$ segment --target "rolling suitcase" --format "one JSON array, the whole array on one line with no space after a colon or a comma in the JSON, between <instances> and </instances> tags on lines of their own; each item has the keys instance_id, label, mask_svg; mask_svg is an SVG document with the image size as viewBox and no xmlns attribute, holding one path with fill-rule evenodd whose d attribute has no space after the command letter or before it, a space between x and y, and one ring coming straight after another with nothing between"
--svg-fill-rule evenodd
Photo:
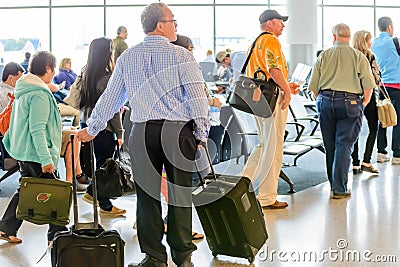
<instances>
[{"instance_id":1,"label":"rolling suitcase","mask_svg":"<svg viewBox=\"0 0 400 267\"><path fill-rule=\"evenodd\" d=\"M74 180L73 187L74 217L74 225L70 230L56 233L51 246L51 257L52 267L90 267L94 266L99 267L124 267L124 247L125 243L122 239L117 231L113 230L105 230L99 225L98 221L97 200L96 179L93 175L93 198L94 222L86 223L79 223L78 218L78 207L76 191L76 179ZM91 155L92 174L94 172L94 161ZM93 155L93 140L89 144L92 155ZM71 135L71 144L73 145L74 135ZM73 165L73 178L75 176ZM74 162L74 156L72 156L72 162ZM74 151L73 146L71 151Z\"/></svg>"},{"instance_id":2,"label":"rolling suitcase","mask_svg":"<svg viewBox=\"0 0 400 267\"><path fill-rule=\"evenodd\" d=\"M201 185L193 191L193 201L206 237L207 242L214 257L220 254L237 257L247 258L250 263L254 261L255 257L259 250L264 244L268 237L267 231L261 207L255 196L250 179L246 177L216 174L212 166L210 157L207 148L206 150L207 157L211 167L211 173L204 178L201 178Z\"/></svg>"}]
</instances>

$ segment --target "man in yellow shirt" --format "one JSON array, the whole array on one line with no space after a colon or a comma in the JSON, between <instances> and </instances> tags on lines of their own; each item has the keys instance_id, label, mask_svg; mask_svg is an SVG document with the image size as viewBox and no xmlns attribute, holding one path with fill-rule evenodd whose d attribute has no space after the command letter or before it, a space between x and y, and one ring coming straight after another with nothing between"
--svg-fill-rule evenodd
<instances>
[{"instance_id":1,"label":"man in yellow shirt","mask_svg":"<svg viewBox=\"0 0 400 267\"><path fill-rule=\"evenodd\" d=\"M260 143L252 152L245 166L244 175L248 177L258 184L259 182L259 191L257 197L263 208L270 209L279 209L286 208L289 204L277 200L277 192L279 175L282 166L284 134L288 112L288 108L291 98L291 93L298 91L299 84L293 83L288 83L288 69L285 57L282 51L281 45L278 39L285 27L284 22L288 20L288 16L281 16L276 10L265 10L259 17L261 31L270 34L264 34L258 38L248 64L246 71L247 77L253 77L254 72L260 70L265 73L266 77L261 74L258 78L268 79L272 78L279 87L280 91L278 102L272 117L266 118L256 117Z\"/></svg>"}]
</instances>

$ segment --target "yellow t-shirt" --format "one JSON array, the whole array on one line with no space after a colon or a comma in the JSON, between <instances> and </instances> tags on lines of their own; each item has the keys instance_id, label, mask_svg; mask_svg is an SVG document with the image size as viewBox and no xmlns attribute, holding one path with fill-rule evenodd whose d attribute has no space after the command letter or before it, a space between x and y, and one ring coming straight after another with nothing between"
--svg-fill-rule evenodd
<instances>
[{"instance_id":1,"label":"yellow t-shirt","mask_svg":"<svg viewBox=\"0 0 400 267\"><path fill-rule=\"evenodd\" d=\"M272 68L276 68L280 69L283 73L287 81L288 79L288 69L285 57L282 51L281 45L277 37L271 34L264 34L258 38L254 48L246 70L246 76L253 77L255 71L260 70L268 76L266 77L260 73L257 74L257 77L263 79L272 77L268 71Z\"/></svg>"}]
</instances>

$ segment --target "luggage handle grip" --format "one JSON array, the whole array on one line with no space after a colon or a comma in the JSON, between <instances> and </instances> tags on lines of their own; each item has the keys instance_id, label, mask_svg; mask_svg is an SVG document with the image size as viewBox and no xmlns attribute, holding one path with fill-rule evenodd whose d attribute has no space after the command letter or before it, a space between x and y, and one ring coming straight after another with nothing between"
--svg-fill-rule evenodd
<instances>
[{"instance_id":1,"label":"luggage handle grip","mask_svg":"<svg viewBox=\"0 0 400 267\"><path fill-rule=\"evenodd\" d=\"M212 161L208 150L207 143L205 142L200 142L200 144L205 150L205 151L207 158L211 171L212 174L215 181L217 181L217 177L213 166L212 163ZM197 160L195 160L195 162L196 170L200 180L200 185L204 188L207 184L205 180L201 175L197 162Z\"/></svg>"}]
</instances>

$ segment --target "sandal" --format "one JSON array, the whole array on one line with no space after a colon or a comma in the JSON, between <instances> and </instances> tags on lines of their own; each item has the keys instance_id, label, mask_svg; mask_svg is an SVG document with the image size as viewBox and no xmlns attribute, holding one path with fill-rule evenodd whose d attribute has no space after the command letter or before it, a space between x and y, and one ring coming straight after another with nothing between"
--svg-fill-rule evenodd
<instances>
[{"instance_id":1,"label":"sandal","mask_svg":"<svg viewBox=\"0 0 400 267\"><path fill-rule=\"evenodd\" d=\"M199 240L204 238L204 235L200 233L194 232L192 230L192 240ZM164 233L167 234L167 224L164 224Z\"/></svg>"},{"instance_id":2,"label":"sandal","mask_svg":"<svg viewBox=\"0 0 400 267\"><path fill-rule=\"evenodd\" d=\"M369 166L361 165L361 170L367 172L378 174L379 172L380 171L373 166L374 165Z\"/></svg>"},{"instance_id":3,"label":"sandal","mask_svg":"<svg viewBox=\"0 0 400 267\"><path fill-rule=\"evenodd\" d=\"M200 233L194 232L192 232L192 240L199 240L204 238L204 235Z\"/></svg>"},{"instance_id":4,"label":"sandal","mask_svg":"<svg viewBox=\"0 0 400 267\"><path fill-rule=\"evenodd\" d=\"M16 244L21 243L22 243L22 240L14 236L8 236L3 232L0 231L0 239L3 240L7 241L7 242Z\"/></svg>"}]
</instances>

